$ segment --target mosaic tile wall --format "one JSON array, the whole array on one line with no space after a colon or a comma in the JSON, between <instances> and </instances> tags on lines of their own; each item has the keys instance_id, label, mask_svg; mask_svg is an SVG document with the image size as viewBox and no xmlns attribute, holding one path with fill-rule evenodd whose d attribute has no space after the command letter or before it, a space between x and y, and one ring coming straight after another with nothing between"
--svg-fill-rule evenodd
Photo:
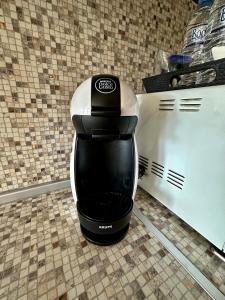
<instances>
[{"instance_id":1,"label":"mosaic tile wall","mask_svg":"<svg viewBox=\"0 0 225 300\"><path fill-rule=\"evenodd\" d=\"M158 48L171 52L179 50L183 36L185 26L193 10L194 5L191 0L172 1L146 0L137 1L129 0L106 1L80 0L0 0L0 179L0 192L51 181L68 178L69 174L69 157L73 132L69 114L70 99L75 89L83 80L96 73L112 73L129 82L136 92L143 91L141 79L147 75L153 73L156 65L155 59Z\"/></svg>"}]
</instances>

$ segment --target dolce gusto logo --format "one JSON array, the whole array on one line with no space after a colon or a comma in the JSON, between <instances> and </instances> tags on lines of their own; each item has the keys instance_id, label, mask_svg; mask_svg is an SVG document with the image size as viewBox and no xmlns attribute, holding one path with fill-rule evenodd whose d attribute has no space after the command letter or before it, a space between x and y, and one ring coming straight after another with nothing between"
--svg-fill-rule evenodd
<instances>
[{"instance_id":1,"label":"dolce gusto logo","mask_svg":"<svg viewBox=\"0 0 225 300\"><path fill-rule=\"evenodd\" d=\"M96 90L100 92L101 93L106 93L104 94L111 93L116 90L116 84L114 80L110 78L100 78L95 82L95 86Z\"/></svg>"}]
</instances>

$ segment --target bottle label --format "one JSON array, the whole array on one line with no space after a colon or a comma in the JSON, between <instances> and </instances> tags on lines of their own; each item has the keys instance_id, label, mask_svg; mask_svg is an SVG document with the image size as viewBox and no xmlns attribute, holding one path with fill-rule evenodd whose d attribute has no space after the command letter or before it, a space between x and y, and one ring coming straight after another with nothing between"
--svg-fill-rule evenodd
<instances>
[{"instance_id":1,"label":"bottle label","mask_svg":"<svg viewBox=\"0 0 225 300\"><path fill-rule=\"evenodd\" d=\"M225 6L223 7L222 8L220 14L220 22L225 22Z\"/></svg>"},{"instance_id":2,"label":"bottle label","mask_svg":"<svg viewBox=\"0 0 225 300\"><path fill-rule=\"evenodd\" d=\"M197 44L202 43L204 42L204 38L206 33L206 30L207 26L206 25L202 25L200 26L199 26L192 28L190 43L188 43L188 46L193 44Z\"/></svg>"},{"instance_id":3,"label":"bottle label","mask_svg":"<svg viewBox=\"0 0 225 300\"><path fill-rule=\"evenodd\" d=\"M211 32L213 32L224 27L225 27L225 6L222 7L213 12L210 18L211 18L212 22Z\"/></svg>"}]
</instances>

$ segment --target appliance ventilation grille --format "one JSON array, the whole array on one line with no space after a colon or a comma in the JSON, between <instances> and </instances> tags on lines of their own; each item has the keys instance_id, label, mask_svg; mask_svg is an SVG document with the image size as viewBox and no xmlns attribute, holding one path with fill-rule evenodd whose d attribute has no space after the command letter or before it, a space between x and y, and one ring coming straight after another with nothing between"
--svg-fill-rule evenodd
<instances>
[{"instance_id":1,"label":"appliance ventilation grille","mask_svg":"<svg viewBox=\"0 0 225 300\"><path fill-rule=\"evenodd\" d=\"M151 173L152 173L157 176L161 178L163 178L164 168L165 167L160 164L153 161L152 164L151 169Z\"/></svg>"},{"instance_id":2,"label":"appliance ventilation grille","mask_svg":"<svg viewBox=\"0 0 225 300\"><path fill-rule=\"evenodd\" d=\"M139 165L140 165L146 169L148 168L149 159L141 155L139 155Z\"/></svg>"},{"instance_id":3,"label":"appliance ventilation grille","mask_svg":"<svg viewBox=\"0 0 225 300\"><path fill-rule=\"evenodd\" d=\"M162 111L170 111L174 110L175 100L176 99L161 99L159 105L159 110Z\"/></svg>"},{"instance_id":4,"label":"appliance ventilation grille","mask_svg":"<svg viewBox=\"0 0 225 300\"><path fill-rule=\"evenodd\" d=\"M169 168L167 178L167 182L168 182L173 185L182 190L184 183L185 177L182 175L170 169Z\"/></svg>"},{"instance_id":5,"label":"appliance ventilation grille","mask_svg":"<svg viewBox=\"0 0 225 300\"><path fill-rule=\"evenodd\" d=\"M179 110L185 112L198 112L200 110L201 102L202 98L182 98L181 100L180 98L180 103Z\"/></svg>"},{"instance_id":6,"label":"appliance ventilation grille","mask_svg":"<svg viewBox=\"0 0 225 300\"><path fill-rule=\"evenodd\" d=\"M139 169L138 178L140 179L145 175L147 175L146 171L148 170L149 159L141 155L139 155Z\"/></svg>"}]
</instances>

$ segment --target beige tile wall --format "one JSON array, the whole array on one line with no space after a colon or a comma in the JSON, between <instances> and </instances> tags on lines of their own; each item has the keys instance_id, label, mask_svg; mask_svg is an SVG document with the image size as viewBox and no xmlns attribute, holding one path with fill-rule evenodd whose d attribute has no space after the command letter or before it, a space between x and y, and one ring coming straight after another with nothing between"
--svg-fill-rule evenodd
<instances>
[{"instance_id":1,"label":"beige tile wall","mask_svg":"<svg viewBox=\"0 0 225 300\"><path fill-rule=\"evenodd\" d=\"M73 130L69 114L70 99L75 89L83 80L96 73L113 73L130 83L136 92L143 91L141 79L149 74L153 74L155 65L155 56L159 48L172 52L180 49L185 27L193 9L194 5L191 0L143 0L139 1L131 0L99 1L85 0L0 0L0 192L51 181L69 178L69 159Z\"/></svg>"}]
</instances>

